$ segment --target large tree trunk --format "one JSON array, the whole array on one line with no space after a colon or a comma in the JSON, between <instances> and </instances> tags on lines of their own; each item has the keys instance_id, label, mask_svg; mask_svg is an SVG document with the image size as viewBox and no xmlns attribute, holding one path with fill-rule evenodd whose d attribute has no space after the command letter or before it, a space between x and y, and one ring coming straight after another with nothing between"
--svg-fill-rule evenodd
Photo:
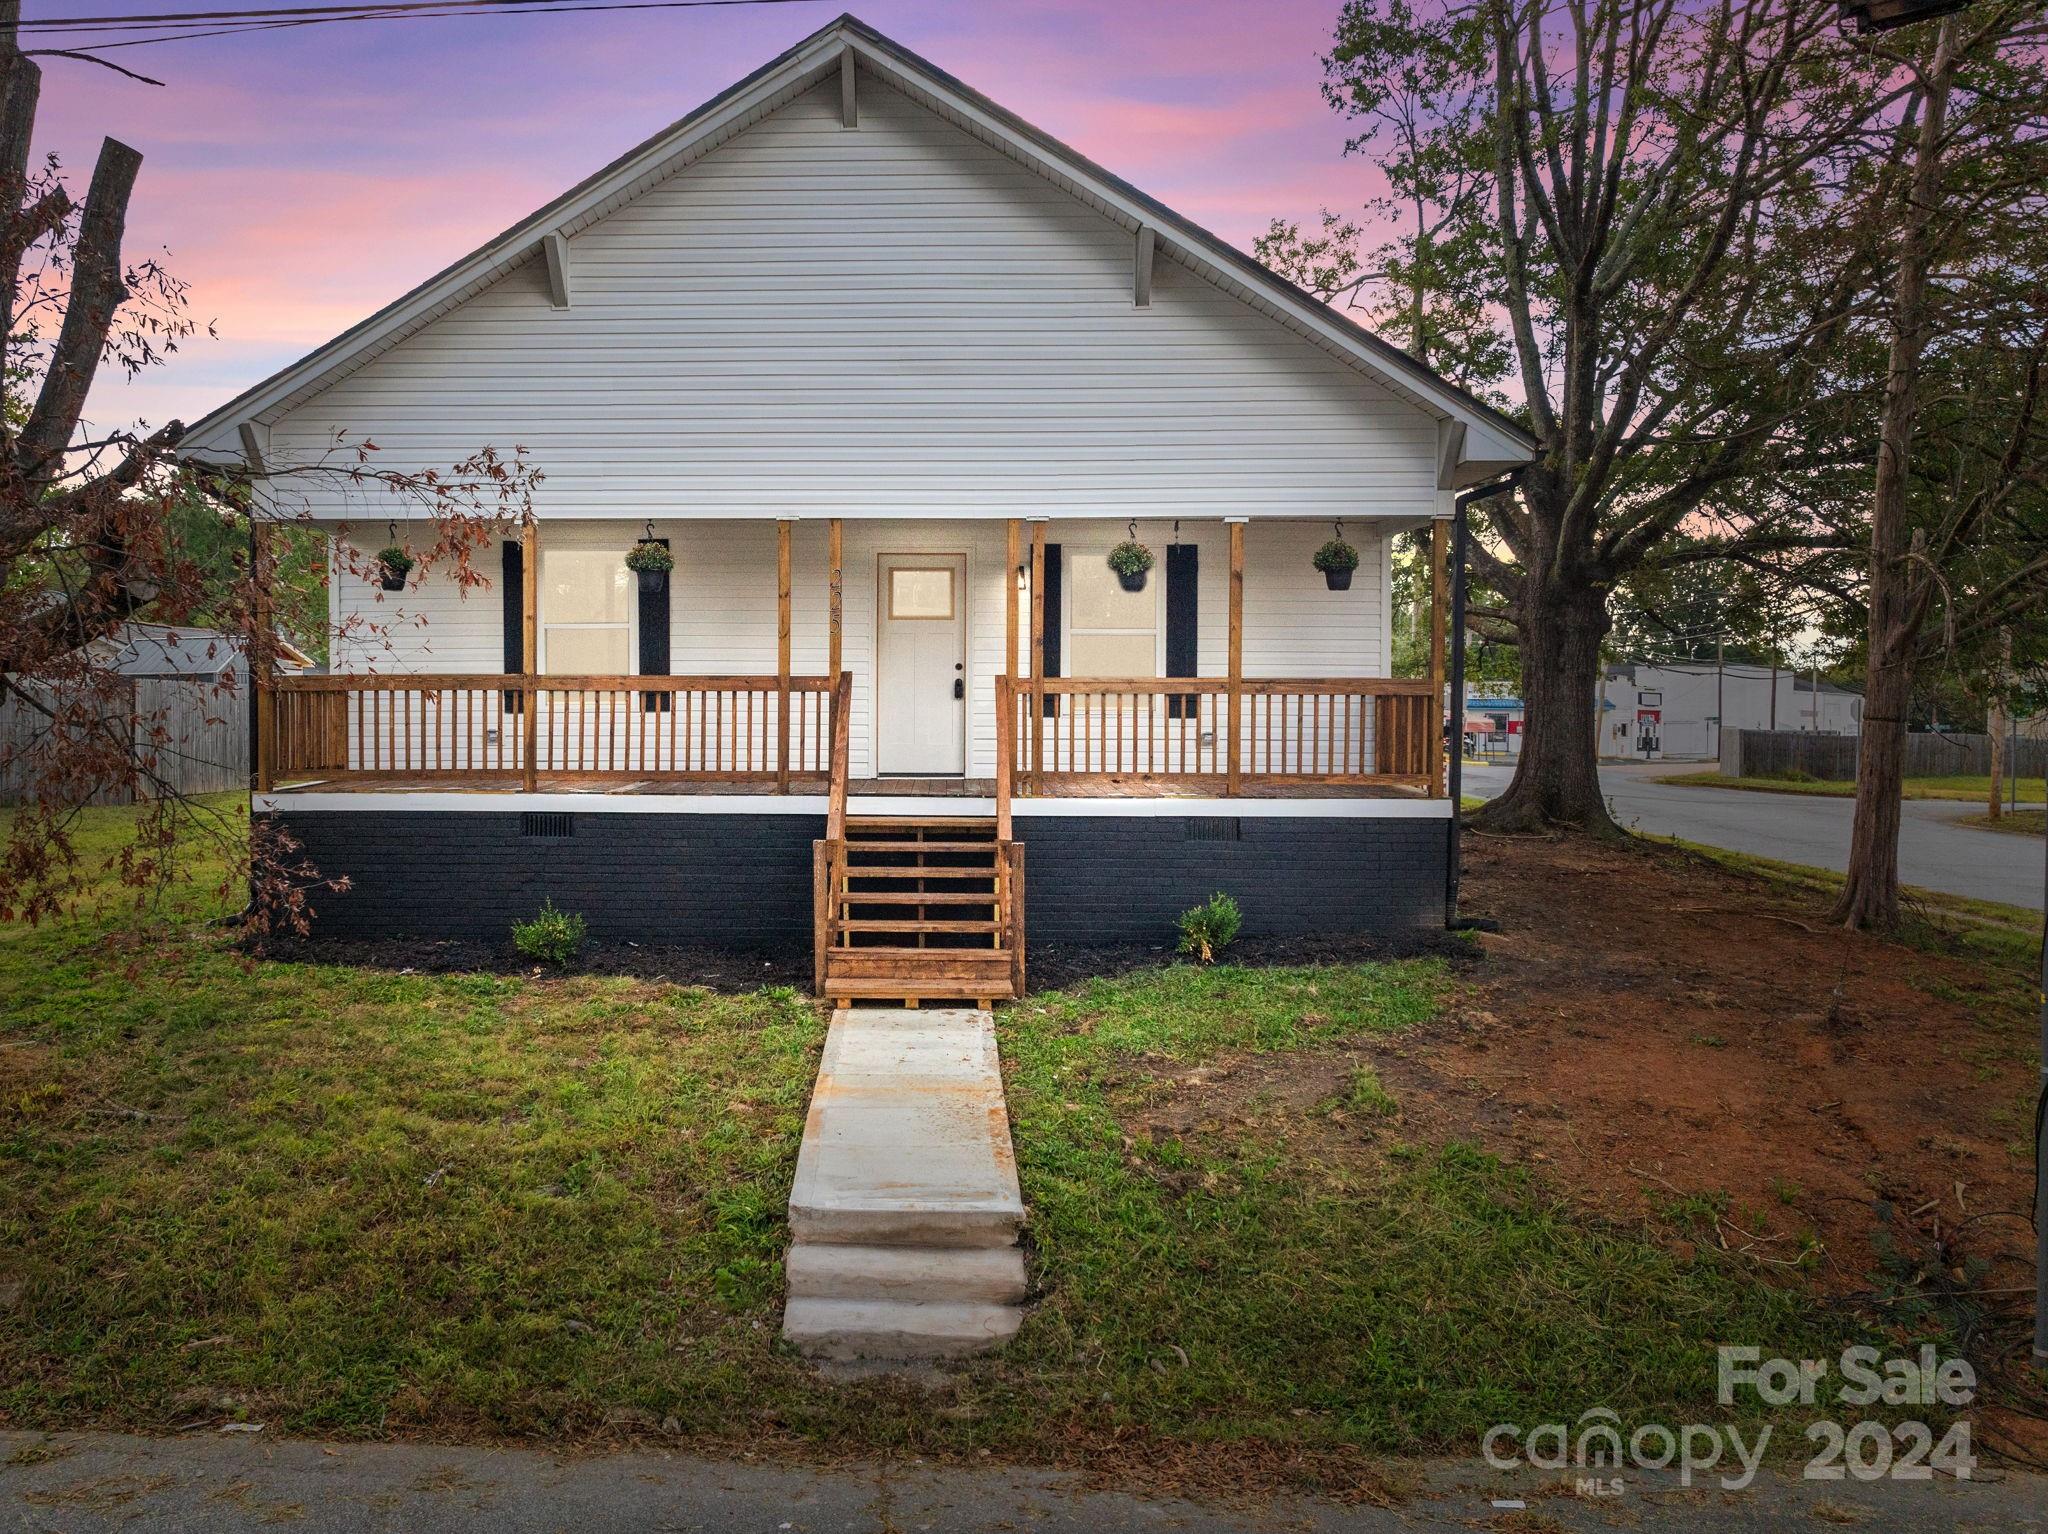
<instances>
[{"instance_id":1,"label":"large tree trunk","mask_svg":"<svg viewBox=\"0 0 2048 1534\"><path fill-rule=\"evenodd\" d=\"M2001 818L2002 812L2005 744L2008 727L2003 702L1995 699L1987 714L1987 733L1990 761L1988 808L1989 818L1995 821Z\"/></svg>"},{"instance_id":2,"label":"large tree trunk","mask_svg":"<svg viewBox=\"0 0 2048 1534\"><path fill-rule=\"evenodd\" d=\"M1833 915L1850 927L1884 929L1896 924L1899 892L1898 851L1907 712L1912 686L1912 667L1904 660L1894 666L1871 665L1867 678L1863 731L1859 744L1856 796L1847 881Z\"/></svg>"},{"instance_id":3,"label":"large tree trunk","mask_svg":"<svg viewBox=\"0 0 2048 1534\"><path fill-rule=\"evenodd\" d=\"M1953 77L1954 17L1939 23L1918 130L1909 194L1899 236L1891 334L1873 488L1865 705L1852 836L1844 889L1832 915L1850 928L1889 929L1898 921L1898 834L1900 825L1905 722L1911 692L1914 655L1925 608L1920 588L1927 576L1907 560L1918 544L1908 533L1907 490L1918 401L1918 371L1928 329L1930 226L1942 197L1942 159L1947 101Z\"/></svg>"},{"instance_id":4,"label":"large tree trunk","mask_svg":"<svg viewBox=\"0 0 2048 1534\"><path fill-rule=\"evenodd\" d=\"M1524 598L1521 641L1526 725L1514 778L1508 790L1477 813L1475 824L1493 831L1534 831L1559 826L1604 833L1616 832L1597 779L1600 721L1597 716L1597 686L1602 644L1610 628L1605 591L1588 583L1553 581Z\"/></svg>"}]
</instances>

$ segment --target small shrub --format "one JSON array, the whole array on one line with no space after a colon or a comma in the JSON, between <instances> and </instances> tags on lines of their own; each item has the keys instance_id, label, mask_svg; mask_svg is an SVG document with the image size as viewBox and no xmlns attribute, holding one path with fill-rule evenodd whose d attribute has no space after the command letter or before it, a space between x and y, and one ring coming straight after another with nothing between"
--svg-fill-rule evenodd
<instances>
[{"instance_id":1,"label":"small shrub","mask_svg":"<svg viewBox=\"0 0 2048 1534\"><path fill-rule=\"evenodd\" d=\"M1203 963L1212 962L1218 953L1236 938L1241 925L1241 911L1236 901L1227 894L1218 891L1205 903L1184 911L1178 919L1180 938L1179 951Z\"/></svg>"},{"instance_id":2,"label":"small shrub","mask_svg":"<svg viewBox=\"0 0 2048 1534\"><path fill-rule=\"evenodd\" d=\"M1134 577L1149 571L1154 566L1155 558L1151 550L1143 544L1134 540L1127 540L1116 545L1108 554L1108 564L1119 577Z\"/></svg>"},{"instance_id":3,"label":"small shrub","mask_svg":"<svg viewBox=\"0 0 2048 1534\"><path fill-rule=\"evenodd\" d=\"M1341 538L1333 538L1321 546L1312 557L1312 564L1318 571L1326 573L1341 573L1355 571L1360 563L1360 557L1356 548Z\"/></svg>"},{"instance_id":4,"label":"small shrub","mask_svg":"<svg viewBox=\"0 0 2048 1534\"><path fill-rule=\"evenodd\" d=\"M625 563L630 570L642 573L666 573L674 568L674 558L672 552L666 545L655 541L640 541L626 555Z\"/></svg>"},{"instance_id":5,"label":"small shrub","mask_svg":"<svg viewBox=\"0 0 2048 1534\"><path fill-rule=\"evenodd\" d=\"M513 923L514 948L523 956L537 962L564 967L580 953L586 938L587 926L585 918L579 913L567 913L557 910L550 899L544 901L541 911L531 920Z\"/></svg>"}]
</instances>

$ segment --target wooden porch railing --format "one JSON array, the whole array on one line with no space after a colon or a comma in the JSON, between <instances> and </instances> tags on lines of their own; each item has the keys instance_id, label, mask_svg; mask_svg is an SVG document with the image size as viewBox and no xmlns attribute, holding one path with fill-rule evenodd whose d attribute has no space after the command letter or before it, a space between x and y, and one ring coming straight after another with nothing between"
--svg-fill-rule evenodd
<instances>
[{"instance_id":1,"label":"wooden porch railing","mask_svg":"<svg viewBox=\"0 0 2048 1534\"><path fill-rule=\"evenodd\" d=\"M1008 700L1013 775L1025 793L1139 793L1162 787L1224 792L1233 777L1250 789L1289 786L1396 786L1431 791L1431 746L1437 722L1427 679L1241 679L1235 711L1230 707L1232 684L1225 678L1127 680L1049 677L1034 685L998 688Z\"/></svg>"},{"instance_id":2,"label":"wooden porch railing","mask_svg":"<svg viewBox=\"0 0 2048 1534\"><path fill-rule=\"evenodd\" d=\"M325 676L281 679L259 741L268 781L418 781L502 788L545 778L557 785L638 777L781 790L829 791L829 841L842 839L850 770L851 674L837 678L764 676L672 677L469 675ZM1429 681L1377 679L1242 679L1237 685L1235 751L1231 739L1231 683L1222 678L1124 680L1050 677L1031 685L998 677L998 832L1006 840L1012 794L1227 793L1232 782L1253 793L1290 787L1394 786L1431 793L1435 718Z\"/></svg>"},{"instance_id":3,"label":"wooden porch railing","mask_svg":"<svg viewBox=\"0 0 2048 1534\"><path fill-rule=\"evenodd\" d=\"M514 674L322 676L279 680L268 729L258 736L269 782L296 778L482 780L535 773L560 778L639 776L786 788L791 778L822 779L831 771L835 739L845 732L844 692L822 677L689 677L543 676L530 679Z\"/></svg>"}]
</instances>

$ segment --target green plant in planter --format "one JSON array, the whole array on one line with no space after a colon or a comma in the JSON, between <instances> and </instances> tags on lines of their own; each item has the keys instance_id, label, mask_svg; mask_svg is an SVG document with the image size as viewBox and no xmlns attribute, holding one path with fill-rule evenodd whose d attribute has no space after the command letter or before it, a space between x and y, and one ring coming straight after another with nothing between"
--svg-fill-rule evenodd
<instances>
[{"instance_id":1,"label":"green plant in planter","mask_svg":"<svg viewBox=\"0 0 2048 1534\"><path fill-rule=\"evenodd\" d=\"M1180 934L1179 951L1203 963L1212 962L1218 953L1237 937L1241 924L1241 909L1229 894L1217 892L1205 903L1184 911L1178 919Z\"/></svg>"},{"instance_id":2,"label":"green plant in planter","mask_svg":"<svg viewBox=\"0 0 2048 1534\"><path fill-rule=\"evenodd\" d=\"M392 545L381 551L377 558L380 585L387 591L398 591L403 589L410 571L416 562L406 549L398 545Z\"/></svg>"},{"instance_id":3,"label":"green plant in planter","mask_svg":"<svg viewBox=\"0 0 2048 1534\"><path fill-rule=\"evenodd\" d=\"M1357 549L1341 537L1335 537L1323 544L1312 557L1312 565L1325 574L1327 586L1334 591L1348 589L1352 576L1361 561Z\"/></svg>"},{"instance_id":4,"label":"green plant in planter","mask_svg":"<svg viewBox=\"0 0 2048 1534\"><path fill-rule=\"evenodd\" d=\"M638 542L628 553L625 561L628 568L636 573L640 590L644 593L658 593L663 589L674 564L673 555L666 545L650 538Z\"/></svg>"},{"instance_id":5,"label":"green plant in planter","mask_svg":"<svg viewBox=\"0 0 2048 1534\"><path fill-rule=\"evenodd\" d=\"M512 931L515 949L528 959L558 967L565 966L574 960L583 946L587 930L586 919L579 913L564 913L553 907L551 898L545 900L539 913L532 920L514 923Z\"/></svg>"},{"instance_id":6,"label":"green plant in planter","mask_svg":"<svg viewBox=\"0 0 2048 1534\"><path fill-rule=\"evenodd\" d=\"M1154 567L1155 557L1148 547L1133 539L1119 543L1110 551L1107 562L1118 577L1124 589L1131 591L1143 590L1148 572Z\"/></svg>"},{"instance_id":7,"label":"green plant in planter","mask_svg":"<svg viewBox=\"0 0 2048 1534\"><path fill-rule=\"evenodd\" d=\"M668 573L674 568L674 558L671 551L665 544L654 541L639 541L627 555L625 562L628 568L638 573Z\"/></svg>"}]
</instances>

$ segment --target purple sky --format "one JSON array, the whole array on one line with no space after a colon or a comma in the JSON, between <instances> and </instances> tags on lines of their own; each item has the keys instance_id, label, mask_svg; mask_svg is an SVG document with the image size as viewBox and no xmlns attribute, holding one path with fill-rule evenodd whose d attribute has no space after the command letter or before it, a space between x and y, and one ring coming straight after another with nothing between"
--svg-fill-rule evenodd
<instances>
[{"instance_id":1,"label":"purple sky","mask_svg":"<svg viewBox=\"0 0 2048 1534\"><path fill-rule=\"evenodd\" d=\"M104 381L92 400L97 425L196 417L366 315L836 16L844 5L828 4L408 21L299 28L119 50L110 56L167 82L155 90L84 63L46 58L40 133L82 191L101 134L120 136L146 155L128 226L131 255L168 247L172 271L191 283L194 316L218 323L218 340L194 339L172 363L134 382ZM1345 126L1320 100L1320 58L1340 0L864 0L855 14L1224 237L1246 246L1274 214L1309 218L1320 204L1355 209L1368 190L1369 166L1341 157ZM103 0L32 6L34 17L110 13ZM148 0L133 9L184 9L172 0Z\"/></svg>"}]
</instances>

